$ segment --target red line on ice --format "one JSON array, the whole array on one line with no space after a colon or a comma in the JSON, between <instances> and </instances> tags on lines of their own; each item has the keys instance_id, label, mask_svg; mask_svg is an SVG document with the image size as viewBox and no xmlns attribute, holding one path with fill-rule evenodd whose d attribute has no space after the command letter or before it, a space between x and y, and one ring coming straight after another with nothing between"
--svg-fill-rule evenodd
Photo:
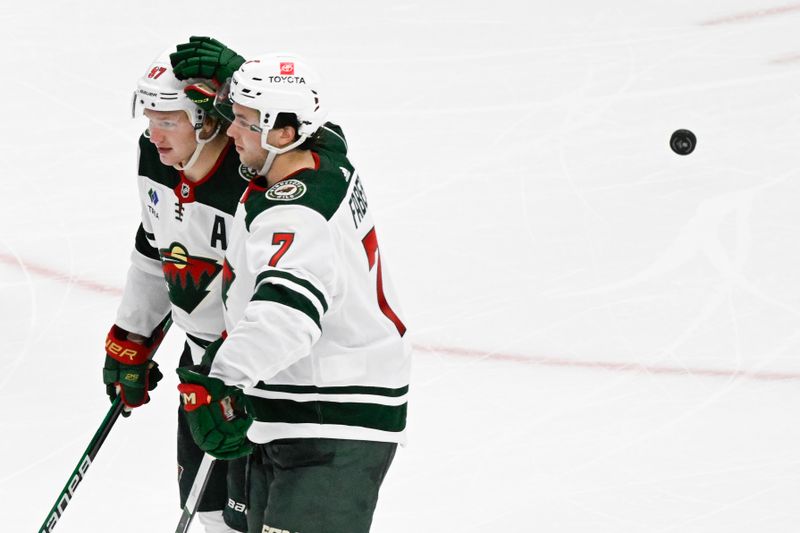
<instances>
[{"instance_id":1,"label":"red line on ice","mask_svg":"<svg viewBox=\"0 0 800 533\"><path fill-rule=\"evenodd\" d=\"M770 64L779 64L777 65L783 64L792 63L800 61L800 54L790 54L775 58L769 61Z\"/></svg>"},{"instance_id":2,"label":"red line on ice","mask_svg":"<svg viewBox=\"0 0 800 533\"><path fill-rule=\"evenodd\" d=\"M691 368L657 365L644 365L626 362L600 361L581 361L568 359L493 352L443 346L434 346L414 345L414 349L418 351L463 357L479 360L500 361L542 366L598 369L616 372L624 372L663 375L694 376L730 378L741 378L764 381L800 380L800 374L788 372L766 372L704 368Z\"/></svg>"},{"instance_id":3,"label":"red line on ice","mask_svg":"<svg viewBox=\"0 0 800 533\"><path fill-rule=\"evenodd\" d=\"M481 360L508 362L541 366L598 369L619 372L647 373L661 375L702 376L732 378L742 378L766 381L800 380L800 374L784 372L765 372L717 369L689 368L652 365L653 366L607 361L578 361L560 358L554 358L516 354L509 354L444 346L429 346L414 344L414 350L422 352L435 353ZM123 293L120 288L65 274L49 267L26 262L22 263L15 256L0 252L0 263L4 263L48 279L74 285L91 292L119 296Z\"/></svg>"},{"instance_id":4,"label":"red line on ice","mask_svg":"<svg viewBox=\"0 0 800 533\"><path fill-rule=\"evenodd\" d=\"M121 295L122 291L120 288L103 284L95 281L63 273L48 267L27 262L22 262L12 255L0 252L0 263L4 263L51 280L59 281L78 286L89 291L106 294Z\"/></svg>"},{"instance_id":5,"label":"red line on ice","mask_svg":"<svg viewBox=\"0 0 800 533\"><path fill-rule=\"evenodd\" d=\"M711 19L701 22L700 25L709 26L751 21L756 19L763 18L791 13L796 11L800 11L800 4L790 4L790 5L761 9L754 11L741 13L715 19Z\"/></svg>"}]
</instances>

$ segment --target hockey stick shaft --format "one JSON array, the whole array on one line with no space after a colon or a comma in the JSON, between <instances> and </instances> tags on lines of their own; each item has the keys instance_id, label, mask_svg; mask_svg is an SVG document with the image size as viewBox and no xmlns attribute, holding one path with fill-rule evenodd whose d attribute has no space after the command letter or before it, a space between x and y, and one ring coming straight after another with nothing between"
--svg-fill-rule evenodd
<instances>
[{"instance_id":1,"label":"hockey stick shaft","mask_svg":"<svg viewBox=\"0 0 800 533\"><path fill-rule=\"evenodd\" d=\"M122 411L123 405L119 396L114 401L106 416L87 447L47 516L39 531L43 533L50 533L54 529L56 524L61 517L74 494L77 487L86 475L88 469L106 438Z\"/></svg>"},{"instance_id":2,"label":"hockey stick shaft","mask_svg":"<svg viewBox=\"0 0 800 533\"><path fill-rule=\"evenodd\" d=\"M78 486L83 479L109 433L122 412L124 406L119 395L113 403L80 459L39 530L39 533L51 533L62 516L67 506L73 497ZM160 325L165 336L172 322L169 314ZM157 349L158 344L152 350L153 355Z\"/></svg>"},{"instance_id":3,"label":"hockey stick shaft","mask_svg":"<svg viewBox=\"0 0 800 533\"><path fill-rule=\"evenodd\" d=\"M178 525L176 529L176 533L186 533L197 510L201 499L209 480L215 461L214 457L207 453L204 455L196 475L181 516Z\"/></svg>"}]
</instances>

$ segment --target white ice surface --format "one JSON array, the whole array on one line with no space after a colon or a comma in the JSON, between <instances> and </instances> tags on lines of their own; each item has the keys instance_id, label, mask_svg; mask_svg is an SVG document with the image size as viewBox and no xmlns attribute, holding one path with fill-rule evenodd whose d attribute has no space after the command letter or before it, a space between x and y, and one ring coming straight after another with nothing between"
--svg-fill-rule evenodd
<instances>
[{"instance_id":1,"label":"white ice surface","mask_svg":"<svg viewBox=\"0 0 800 533\"><path fill-rule=\"evenodd\" d=\"M128 118L134 81L161 50L194 34L212 34L248 56L276 49L300 52L318 65L326 79L333 120L343 125L377 219L383 258L392 270L415 349L408 447L400 450L384 485L373 528L374 532L699 533L796 533L800 527L800 214L800 85L799 2L727 0L525 2L521 1L265 2L6 1L0 8L0 85L4 90L0 199L0 532L36 532L108 407L101 382L102 343L114 315L138 218L134 180L135 144L143 125ZM56 529L59 533L173 531L178 518L174 441L176 401L174 374L168 371L151 404L117 424ZM668 150L668 135L677 128L691 128L700 139L696 153L684 158ZM174 367L182 340L175 330L158 355L164 368Z\"/></svg>"}]
</instances>

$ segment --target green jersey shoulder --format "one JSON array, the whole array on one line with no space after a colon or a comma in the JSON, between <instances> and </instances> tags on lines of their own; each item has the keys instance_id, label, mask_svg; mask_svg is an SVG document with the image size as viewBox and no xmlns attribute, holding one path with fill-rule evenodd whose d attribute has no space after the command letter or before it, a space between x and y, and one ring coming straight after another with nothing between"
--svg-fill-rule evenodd
<instances>
[{"instance_id":1,"label":"green jersey shoulder","mask_svg":"<svg viewBox=\"0 0 800 533\"><path fill-rule=\"evenodd\" d=\"M329 220L339 208L347 193L351 181L357 172L346 156L347 144L340 127L328 122L322 129L319 144L312 153L316 167L301 170L270 187L266 187L266 179L260 176L254 180L244 202L246 213L245 221L248 228L255 217L271 208L278 206L295 205L303 206L313 210Z\"/></svg>"}]
</instances>

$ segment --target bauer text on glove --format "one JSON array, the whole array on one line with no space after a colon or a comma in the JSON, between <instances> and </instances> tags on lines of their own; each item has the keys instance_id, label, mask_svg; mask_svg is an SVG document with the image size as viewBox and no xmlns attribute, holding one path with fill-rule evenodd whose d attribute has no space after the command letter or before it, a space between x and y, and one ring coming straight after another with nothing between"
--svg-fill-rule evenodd
<instances>
[{"instance_id":1,"label":"bauer text on glove","mask_svg":"<svg viewBox=\"0 0 800 533\"><path fill-rule=\"evenodd\" d=\"M103 371L103 381L106 386L106 391L112 401L116 398L118 393L124 405L131 408L139 406L149 401L148 391L152 390L157 386L157 382L163 377L156 363L150 359L154 350L158 345L164 333L162 329L158 328L151 337L138 340L131 340L134 336L118 326L114 325L109 332L106 341L106 356Z\"/></svg>"}]
</instances>

